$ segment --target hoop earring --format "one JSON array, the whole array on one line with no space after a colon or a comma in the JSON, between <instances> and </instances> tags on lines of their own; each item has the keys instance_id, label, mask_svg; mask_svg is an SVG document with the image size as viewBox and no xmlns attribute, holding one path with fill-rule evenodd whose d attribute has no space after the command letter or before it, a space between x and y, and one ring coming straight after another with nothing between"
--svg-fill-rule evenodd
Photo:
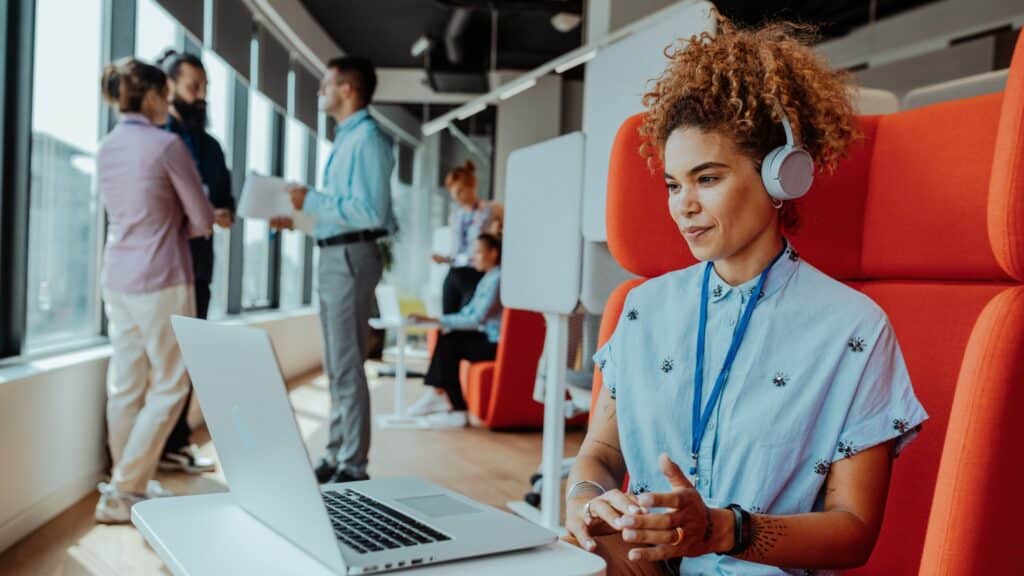
<instances>
[{"instance_id":1,"label":"hoop earring","mask_svg":"<svg viewBox=\"0 0 1024 576\"><path fill-rule=\"evenodd\" d=\"M774 207L777 211L783 207L784 203L782 200L773 198L772 203L773 209Z\"/></svg>"}]
</instances>

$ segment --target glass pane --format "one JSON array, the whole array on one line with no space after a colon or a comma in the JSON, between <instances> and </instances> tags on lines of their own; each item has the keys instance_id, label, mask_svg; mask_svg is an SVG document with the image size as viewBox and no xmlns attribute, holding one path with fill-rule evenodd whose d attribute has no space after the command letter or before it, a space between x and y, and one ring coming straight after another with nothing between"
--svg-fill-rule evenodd
<instances>
[{"instance_id":1,"label":"glass pane","mask_svg":"<svg viewBox=\"0 0 1024 576\"><path fill-rule=\"evenodd\" d=\"M326 140L321 137L317 142L317 165L316 184L318 188L323 187L324 181L324 173L327 161L331 152L332 147L330 141ZM319 249L314 249L313 266L313 275L312 302L317 303L319 295L318 292L318 275L319 253ZM321 120L321 134L323 134L323 123Z\"/></svg>"},{"instance_id":2,"label":"glass pane","mask_svg":"<svg viewBox=\"0 0 1024 576\"><path fill-rule=\"evenodd\" d=\"M233 71L211 50L204 50L203 55L204 66L207 72L207 96L209 125L208 130L221 144L229 169L232 162L232 151L231 124L233 109ZM226 315L227 309L228 277L230 253L230 231L214 225L214 271L211 287L211 299L209 315L212 320ZM243 174L232 174L233 179L242 178Z\"/></svg>"},{"instance_id":3,"label":"glass pane","mask_svg":"<svg viewBox=\"0 0 1024 576\"><path fill-rule=\"evenodd\" d=\"M99 318L98 280L99 214L102 209L93 182L99 125L100 98L98 84L101 73L101 32L102 0L37 0L34 68L28 264L26 352L50 345L63 344L98 334ZM68 86L84 87L68 98Z\"/></svg>"},{"instance_id":4,"label":"glass pane","mask_svg":"<svg viewBox=\"0 0 1024 576\"><path fill-rule=\"evenodd\" d=\"M281 273L281 299L280 303L282 308L295 308L302 306L302 297L305 243L305 235L297 231L285 231L282 236ZM306 184L308 129L293 117L288 117L286 123L284 169L284 178L291 182Z\"/></svg>"},{"instance_id":5,"label":"glass pane","mask_svg":"<svg viewBox=\"0 0 1024 576\"><path fill-rule=\"evenodd\" d=\"M257 220L249 220L244 223L243 283L242 304L244 308L262 307L270 305L269 294L269 227L267 221ZM250 87L249 97L247 169L267 176L271 172L272 106L269 100Z\"/></svg>"},{"instance_id":6,"label":"glass pane","mask_svg":"<svg viewBox=\"0 0 1024 576\"><path fill-rule=\"evenodd\" d=\"M203 50L203 61L207 74L207 107L209 122L208 130L220 143L224 151L229 168L232 160L232 141L230 137L232 115L233 73L226 63L211 50Z\"/></svg>"},{"instance_id":7,"label":"glass pane","mask_svg":"<svg viewBox=\"0 0 1024 576\"><path fill-rule=\"evenodd\" d=\"M139 0L137 7L136 49L135 52L136 56L148 62L153 63L168 49L178 49L179 31L177 22L171 17L153 0Z\"/></svg>"}]
</instances>

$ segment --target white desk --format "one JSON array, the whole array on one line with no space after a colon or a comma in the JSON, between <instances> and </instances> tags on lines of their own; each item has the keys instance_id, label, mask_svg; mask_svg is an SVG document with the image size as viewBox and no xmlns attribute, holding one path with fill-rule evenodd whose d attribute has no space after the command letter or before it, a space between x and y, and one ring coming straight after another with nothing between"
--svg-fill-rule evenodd
<instances>
[{"instance_id":1,"label":"white desk","mask_svg":"<svg viewBox=\"0 0 1024 576\"><path fill-rule=\"evenodd\" d=\"M308 576L329 576L332 572L237 506L229 494L223 493L148 500L132 508L132 522L175 576L194 576L243 574L250 576L297 574ZM599 576L605 573L604 560L561 542L539 548L453 563L421 567L406 571L417 576L435 576L457 574L486 574L490 576L509 576L527 574L534 576Z\"/></svg>"}]
</instances>

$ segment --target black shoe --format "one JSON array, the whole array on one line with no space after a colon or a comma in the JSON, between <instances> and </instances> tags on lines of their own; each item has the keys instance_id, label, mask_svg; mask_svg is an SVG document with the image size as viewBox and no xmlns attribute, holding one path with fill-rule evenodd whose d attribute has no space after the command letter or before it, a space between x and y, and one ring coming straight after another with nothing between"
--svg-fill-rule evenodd
<instances>
[{"instance_id":1,"label":"black shoe","mask_svg":"<svg viewBox=\"0 0 1024 576\"><path fill-rule=\"evenodd\" d=\"M323 484L329 482L336 472L336 466L330 464L324 460L321 460L318 466L316 467L315 472L316 477L319 484Z\"/></svg>"},{"instance_id":2,"label":"black shoe","mask_svg":"<svg viewBox=\"0 0 1024 576\"><path fill-rule=\"evenodd\" d=\"M356 476L347 472L347 471L339 469L329 478L329 483L340 483L369 480L368 476L364 474L363 476Z\"/></svg>"}]
</instances>

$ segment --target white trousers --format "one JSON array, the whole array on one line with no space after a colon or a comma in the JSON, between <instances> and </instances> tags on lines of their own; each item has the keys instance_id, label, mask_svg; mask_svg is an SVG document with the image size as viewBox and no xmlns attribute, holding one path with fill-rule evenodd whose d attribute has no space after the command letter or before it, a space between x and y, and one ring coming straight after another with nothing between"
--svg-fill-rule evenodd
<instances>
[{"instance_id":1,"label":"white trousers","mask_svg":"<svg viewBox=\"0 0 1024 576\"><path fill-rule=\"evenodd\" d=\"M184 363L170 321L172 315L195 316L194 291L192 285L182 284L153 293L127 294L104 289L109 335L113 350L107 373L107 409L108 441L113 462L112 483L119 491L143 494L147 483L154 476L164 444L186 399L189 385Z\"/></svg>"}]
</instances>

